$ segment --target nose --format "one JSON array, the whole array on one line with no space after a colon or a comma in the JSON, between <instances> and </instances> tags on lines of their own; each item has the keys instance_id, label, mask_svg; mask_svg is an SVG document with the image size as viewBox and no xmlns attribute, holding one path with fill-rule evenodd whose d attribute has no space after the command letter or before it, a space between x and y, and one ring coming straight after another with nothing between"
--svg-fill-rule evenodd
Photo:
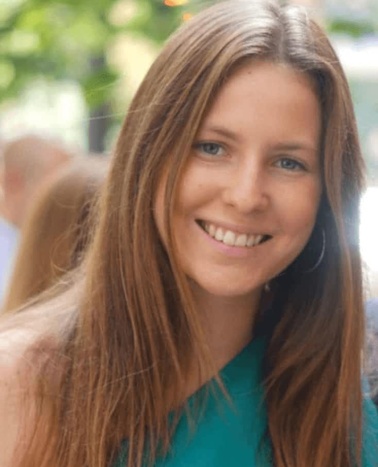
<instances>
[{"instance_id":1,"label":"nose","mask_svg":"<svg viewBox=\"0 0 378 467\"><path fill-rule=\"evenodd\" d=\"M268 188L268 182L264 174L264 170L255 163L250 164L242 164L236 168L230 176L227 182L227 185L224 190L224 199L225 203L234 207L241 213L246 214L256 211L262 211L266 209L269 203Z\"/></svg>"}]
</instances>

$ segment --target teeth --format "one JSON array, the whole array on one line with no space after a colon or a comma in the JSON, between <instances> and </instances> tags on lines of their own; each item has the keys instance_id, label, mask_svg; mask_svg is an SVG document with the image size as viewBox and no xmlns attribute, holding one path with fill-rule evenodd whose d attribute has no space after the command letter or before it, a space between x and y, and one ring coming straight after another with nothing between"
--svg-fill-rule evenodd
<instances>
[{"instance_id":1,"label":"teeth","mask_svg":"<svg viewBox=\"0 0 378 467\"><path fill-rule=\"evenodd\" d=\"M236 246L241 246L243 247L247 245L247 236L246 234L242 234L242 235L237 236L236 240L234 244Z\"/></svg>"},{"instance_id":2,"label":"teeth","mask_svg":"<svg viewBox=\"0 0 378 467\"><path fill-rule=\"evenodd\" d=\"M251 247L254 246L255 238L255 236L249 236L247 240L247 244L246 242L247 247Z\"/></svg>"},{"instance_id":3,"label":"teeth","mask_svg":"<svg viewBox=\"0 0 378 467\"><path fill-rule=\"evenodd\" d=\"M225 244L231 246L246 247L252 247L260 244L264 237L263 235L254 235L240 234L233 232L229 230L225 231L221 228L209 223L203 223L202 226L207 233L213 238Z\"/></svg>"},{"instance_id":4,"label":"teeth","mask_svg":"<svg viewBox=\"0 0 378 467\"><path fill-rule=\"evenodd\" d=\"M234 246L235 244L236 235L232 232L227 230L223 238L223 243L227 245Z\"/></svg>"},{"instance_id":5,"label":"teeth","mask_svg":"<svg viewBox=\"0 0 378 467\"><path fill-rule=\"evenodd\" d=\"M223 241L224 235L222 228L217 228L215 234L214 238L219 241Z\"/></svg>"}]
</instances>

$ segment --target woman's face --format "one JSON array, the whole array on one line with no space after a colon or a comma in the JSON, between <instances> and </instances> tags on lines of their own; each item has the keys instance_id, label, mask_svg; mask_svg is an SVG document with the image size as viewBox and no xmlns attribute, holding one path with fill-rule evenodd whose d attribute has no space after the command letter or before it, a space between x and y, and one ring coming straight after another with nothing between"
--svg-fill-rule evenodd
<instances>
[{"instance_id":1,"label":"woman's face","mask_svg":"<svg viewBox=\"0 0 378 467\"><path fill-rule=\"evenodd\" d=\"M296 258L307 243L315 222L322 190L319 148L321 127L321 112L317 97L308 77L284 65L259 62L242 67L224 85L205 119L193 145L192 151L181 179L172 219L172 229L180 266L201 292L219 297L256 298L264 285L287 267ZM164 177L158 186L154 216L162 241L166 244L163 215L165 182Z\"/></svg>"}]
</instances>

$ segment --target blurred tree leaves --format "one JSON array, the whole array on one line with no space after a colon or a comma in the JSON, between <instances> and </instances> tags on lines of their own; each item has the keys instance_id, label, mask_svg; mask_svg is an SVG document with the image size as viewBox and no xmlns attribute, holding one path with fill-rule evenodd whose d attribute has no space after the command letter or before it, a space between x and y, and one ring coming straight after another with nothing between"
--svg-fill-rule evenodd
<instances>
[{"instance_id":1,"label":"blurred tree leaves","mask_svg":"<svg viewBox=\"0 0 378 467\"><path fill-rule=\"evenodd\" d=\"M352 37L357 38L366 35L370 34L374 34L378 29L373 22L370 22L367 20L354 21L349 19L343 18L339 18L329 22L328 31L337 34L345 34Z\"/></svg>"},{"instance_id":2,"label":"blurred tree leaves","mask_svg":"<svg viewBox=\"0 0 378 467\"><path fill-rule=\"evenodd\" d=\"M19 96L32 82L41 78L46 81L73 80L79 84L88 107L94 115L100 115L100 119L106 119L113 104L119 101L115 84L119 82L120 71L109 58L118 38L127 35L138 40L145 38L159 46L179 25L185 12L192 13L219 0L21 0L0 0L0 104L7 100ZM365 34L378 33L378 11L377 15L363 16L344 15L327 16L327 28L332 33L343 33L355 37L359 37ZM181 6L170 7L166 4L177 5Z\"/></svg>"},{"instance_id":3,"label":"blurred tree leaves","mask_svg":"<svg viewBox=\"0 0 378 467\"><path fill-rule=\"evenodd\" d=\"M40 77L51 80L72 79L79 83L89 107L95 107L109 99L109 91L118 78L119 71L113 68L106 59L107 52L118 35L127 33L140 37L146 37L157 44L161 44L179 24L183 13L188 9L215 2L217 0L190 0L186 1L170 0L0 0L0 103L8 98L16 96L33 80ZM328 21L329 32L348 34L355 37L378 31L378 23L371 18L336 17ZM100 68L93 65L93 59L101 55L105 57ZM183 5L169 8L166 3Z\"/></svg>"},{"instance_id":4,"label":"blurred tree leaves","mask_svg":"<svg viewBox=\"0 0 378 467\"><path fill-rule=\"evenodd\" d=\"M327 28L329 33L336 34L340 34L349 36L353 38L359 38L363 36L377 34L378 32L378 4L376 0L366 0L362 1L350 0L323 0L324 8L324 14L327 20Z\"/></svg>"},{"instance_id":5,"label":"blurred tree leaves","mask_svg":"<svg viewBox=\"0 0 378 467\"><path fill-rule=\"evenodd\" d=\"M0 5L0 103L6 99L16 96L33 80L39 77L50 80L72 79L78 82L82 88L87 103L90 108L99 106L110 98L112 85L118 78L118 71L110 66L106 59L107 51L118 34L126 32L132 34L146 37L160 45L181 21L182 8L168 8L161 0L1 0ZM117 15L117 10L133 13L122 22L122 15ZM101 63L101 67L92 65L101 54L105 58Z\"/></svg>"}]
</instances>

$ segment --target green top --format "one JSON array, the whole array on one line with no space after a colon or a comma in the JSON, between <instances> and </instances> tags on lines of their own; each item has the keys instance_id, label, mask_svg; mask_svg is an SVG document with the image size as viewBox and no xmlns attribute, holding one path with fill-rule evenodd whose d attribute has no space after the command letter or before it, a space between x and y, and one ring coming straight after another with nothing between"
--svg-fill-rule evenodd
<instances>
[{"instance_id":1,"label":"green top","mask_svg":"<svg viewBox=\"0 0 378 467\"><path fill-rule=\"evenodd\" d=\"M189 407L197 414L194 418L195 423L191 425L184 413L180 419L172 441L172 448L165 458L156 460L155 467L271 467L269 442L266 437L267 425L266 409L264 403L264 394L262 386L261 364L264 351L264 339L255 339L239 354L221 370L220 374L233 403L228 401L219 389L213 384L214 390L207 392L208 387L200 388L188 401ZM363 460L363 467L378 467L378 415L371 401L365 400L365 420ZM123 467L125 463L125 451L114 466ZM206 401L205 406L201 405L200 401Z\"/></svg>"}]
</instances>

